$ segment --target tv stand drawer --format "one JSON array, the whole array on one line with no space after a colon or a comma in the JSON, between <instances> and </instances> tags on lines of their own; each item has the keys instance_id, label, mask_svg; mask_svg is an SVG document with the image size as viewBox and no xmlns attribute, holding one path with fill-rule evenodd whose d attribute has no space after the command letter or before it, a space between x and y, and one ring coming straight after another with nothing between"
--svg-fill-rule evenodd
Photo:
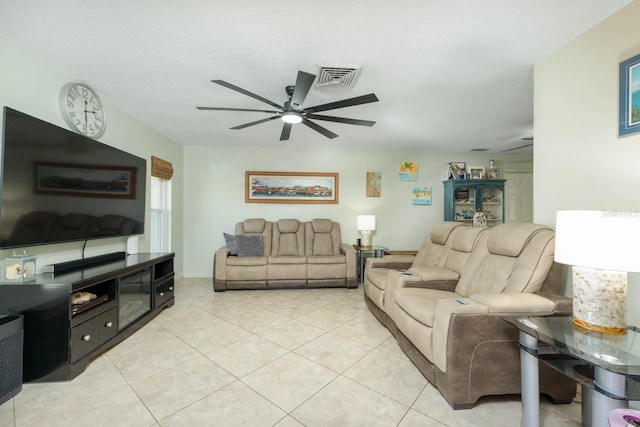
<instances>
[{"instance_id":1,"label":"tv stand drawer","mask_svg":"<svg viewBox=\"0 0 640 427\"><path fill-rule=\"evenodd\" d=\"M118 329L118 311L117 307L115 307L102 314L98 315L95 320L97 325L97 345L99 346L106 342L117 335Z\"/></svg>"},{"instance_id":2,"label":"tv stand drawer","mask_svg":"<svg viewBox=\"0 0 640 427\"><path fill-rule=\"evenodd\" d=\"M71 329L71 361L72 363L78 360L93 350L97 348L98 344L98 331L96 319L95 318Z\"/></svg>"}]
</instances>

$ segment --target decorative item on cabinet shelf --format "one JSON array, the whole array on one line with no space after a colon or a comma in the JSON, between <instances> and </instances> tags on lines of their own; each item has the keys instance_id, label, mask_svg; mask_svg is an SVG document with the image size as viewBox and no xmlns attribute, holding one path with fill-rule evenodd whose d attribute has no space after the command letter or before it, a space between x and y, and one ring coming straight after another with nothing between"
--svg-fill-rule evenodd
<instances>
[{"instance_id":1,"label":"decorative item on cabinet shelf","mask_svg":"<svg viewBox=\"0 0 640 427\"><path fill-rule=\"evenodd\" d=\"M477 209L473 216L473 227L487 227L487 217L484 212L480 209Z\"/></svg>"},{"instance_id":2,"label":"decorative item on cabinet shelf","mask_svg":"<svg viewBox=\"0 0 640 427\"><path fill-rule=\"evenodd\" d=\"M0 281L3 283L26 283L35 281L36 271L36 257L28 254L24 250L22 254L18 254L14 251L12 256L3 260L2 263L2 277Z\"/></svg>"},{"instance_id":3,"label":"decorative item on cabinet shelf","mask_svg":"<svg viewBox=\"0 0 640 427\"><path fill-rule=\"evenodd\" d=\"M483 199L483 203L484 205L497 204L501 204L501 202L500 198L496 196L495 192L493 190L489 190L486 195Z\"/></svg>"}]
</instances>

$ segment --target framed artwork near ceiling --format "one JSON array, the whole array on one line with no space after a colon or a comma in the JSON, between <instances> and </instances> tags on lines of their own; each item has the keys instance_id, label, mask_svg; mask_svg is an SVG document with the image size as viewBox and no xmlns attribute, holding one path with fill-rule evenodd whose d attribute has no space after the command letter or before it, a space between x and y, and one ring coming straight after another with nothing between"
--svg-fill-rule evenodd
<instances>
[{"instance_id":1,"label":"framed artwork near ceiling","mask_svg":"<svg viewBox=\"0 0 640 427\"><path fill-rule=\"evenodd\" d=\"M297 203L320 204L337 204L339 199L339 173L311 172L281 172L245 171L245 203Z\"/></svg>"},{"instance_id":2,"label":"framed artwork near ceiling","mask_svg":"<svg viewBox=\"0 0 640 427\"><path fill-rule=\"evenodd\" d=\"M619 68L619 136L623 136L640 131L640 54L620 63Z\"/></svg>"}]
</instances>

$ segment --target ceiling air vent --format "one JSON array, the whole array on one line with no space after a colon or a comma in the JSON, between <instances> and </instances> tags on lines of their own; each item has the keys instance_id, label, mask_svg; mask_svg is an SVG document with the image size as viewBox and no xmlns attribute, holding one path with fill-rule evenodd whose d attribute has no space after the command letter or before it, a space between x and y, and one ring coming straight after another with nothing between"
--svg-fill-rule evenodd
<instances>
[{"instance_id":1,"label":"ceiling air vent","mask_svg":"<svg viewBox=\"0 0 640 427\"><path fill-rule=\"evenodd\" d=\"M490 149L486 148L476 148L469 150L472 152L482 152L487 151Z\"/></svg>"},{"instance_id":2,"label":"ceiling air vent","mask_svg":"<svg viewBox=\"0 0 640 427\"><path fill-rule=\"evenodd\" d=\"M316 82L316 86L322 87L323 86L341 86L349 88L353 87L361 69L361 67L357 66L346 67L340 66L320 66L319 73Z\"/></svg>"}]
</instances>

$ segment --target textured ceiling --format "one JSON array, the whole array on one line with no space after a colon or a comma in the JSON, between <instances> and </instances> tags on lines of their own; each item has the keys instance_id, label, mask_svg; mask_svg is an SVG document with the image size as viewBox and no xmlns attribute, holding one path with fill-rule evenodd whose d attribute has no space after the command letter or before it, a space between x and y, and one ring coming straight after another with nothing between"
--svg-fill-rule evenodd
<instances>
[{"instance_id":1,"label":"textured ceiling","mask_svg":"<svg viewBox=\"0 0 640 427\"><path fill-rule=\"evenodd\" d=\"M294 0L108 0L1 0L0 5L0 32L68 73L73 79L91 85L100 95L182 145L328 147L394 149L463 152L479 147L499 152L528 144L521 138L533 136L533 64L632 1L626 0L326 0L317 3ZM278 142L282 124L277 120L237 131L228 128L267 117L264 113L197 111L195 105L271 109L263 103L210 82L213 78L225 80L278 103L286 101L285 86L294 84L298 69L316 74L320 65L357 65L363 67L354 88L313 87L303 106L310 106L374 92L381 102L325 112L331 115L378 121L373 128L326 122L319 123L341 136L332 141L306 127L295 125L288 142ZM526 148L512 153L531 152Z\"/></svg>"}]
</instances>

